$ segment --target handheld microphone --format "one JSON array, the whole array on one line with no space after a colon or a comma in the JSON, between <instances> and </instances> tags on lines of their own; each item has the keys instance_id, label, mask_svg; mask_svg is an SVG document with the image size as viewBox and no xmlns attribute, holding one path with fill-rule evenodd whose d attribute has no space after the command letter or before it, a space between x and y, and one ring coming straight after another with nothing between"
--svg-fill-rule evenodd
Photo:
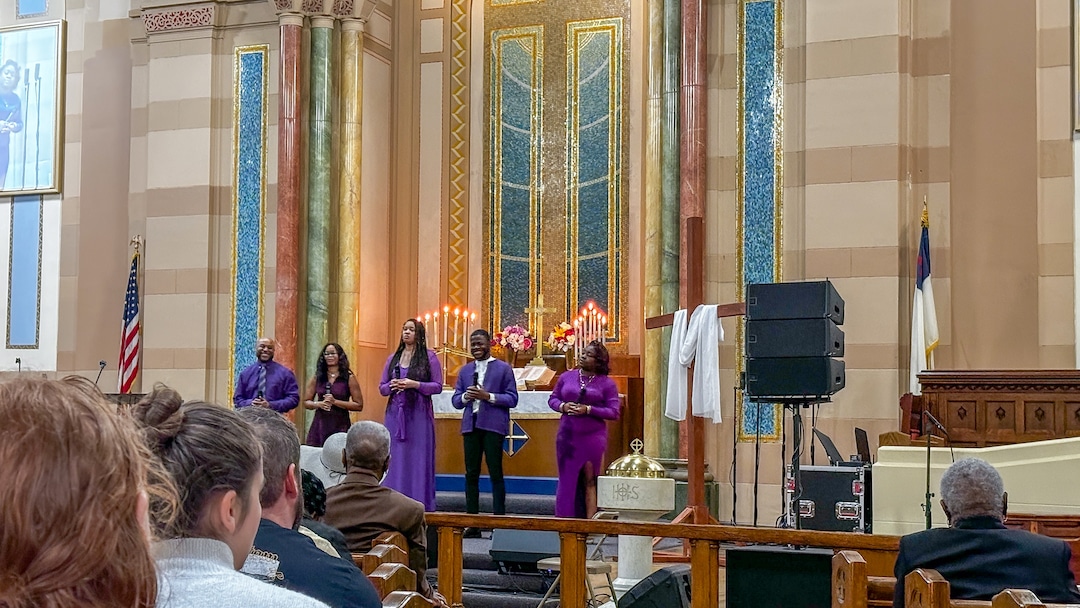
<instances>
[{"instance_id":1,"label":"handheld microphone","mask_svg":"<svg viewBox=\"0 0 1080 608\"><path fill-rule=\"evenodd\" d=\"M401 373L401 369L400 364L395 364L392 371L392 378L395 380L400 379ZM394 394L401 389L392 389L390 394Z\"/></svg>"},{"instance_id":2,"label":"handheld microphone","mask_svg":"<svg viewBox=\"0 0 1080 608\"><path fill-rule=\"evenodd\" d=\"M473 376L473 386L479 387L480 385L479 375L478 371L474 371Z\"/></svg>"},{"instance_id":3,"label":"handheld microphone","mask_svg":"<svg viewBox=\"0 0 1080 608\"><path fill-rule=\"evenodd\" d=\"M99 360L99 371L95 380L95 386L97 386L103 371L107 364L105 360Z\"/></svg>"}]
</instances>

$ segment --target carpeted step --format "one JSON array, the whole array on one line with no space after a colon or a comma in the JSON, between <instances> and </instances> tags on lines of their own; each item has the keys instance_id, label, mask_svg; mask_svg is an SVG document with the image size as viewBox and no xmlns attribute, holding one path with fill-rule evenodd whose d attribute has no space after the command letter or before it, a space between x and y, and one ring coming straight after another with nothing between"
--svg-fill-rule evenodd
<instances>
[{"instance_id":1,"label":"carpeted step","mask_svg":"<svg viewBox=\"0 0 1080 608\"><path fill-rule=\"evenodd\" d=\"M519 515L554 516L555 497L546 495L522 494L507 494L506 505L507 514ZM436 495L436 506L438 511L465 513L465 499L464 492L438 491ZM489 514L492 512L492 500L490 494L482 493L480 499L480 512Z\"/></svg>"}]
</instances>

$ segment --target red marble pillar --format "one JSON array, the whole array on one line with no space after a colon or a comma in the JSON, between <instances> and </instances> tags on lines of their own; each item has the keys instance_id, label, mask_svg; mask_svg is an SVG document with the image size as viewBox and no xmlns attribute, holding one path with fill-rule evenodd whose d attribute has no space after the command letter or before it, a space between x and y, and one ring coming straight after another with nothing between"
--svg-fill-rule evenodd
<instances>
[{"instance_id":1,"label":"red marble pillar","mask_svg":"<svg viewBox=\"0 0 1080 608\"><path fill-rule=\"evenodd\" d=\"M705 273L704 246L704 206L706 183L706 129L707 95L706 85L707 45L704 0L682 0L682 19L680 119L681 126L680 149L680 221L681 227L680 284L680 305L690 314L703 302ZM705 503L704 487L705 439L704 420L690 415L680 430L680 454L685 454L688 461L688 486L687 506L694 511L693 523L706 523L710 520ZM688 387L692 387L692 373Z\"/></svg>"},{"instance_id":2,"label":"red marble pillar","mask_svg":"<svg viewBox=\"0 0 1080 608\"><path fill-rule=\"evenodd\" d=\"M301 360L298 350L298 321L300 250L300 182L301 178L300 119L300 69L303 16L298 14L283 14L279 16L280 30L280 85L278 131L278 181L275 337L278 343L275 360L295 371L297 363Z\"/></svg>"}]
</instances>

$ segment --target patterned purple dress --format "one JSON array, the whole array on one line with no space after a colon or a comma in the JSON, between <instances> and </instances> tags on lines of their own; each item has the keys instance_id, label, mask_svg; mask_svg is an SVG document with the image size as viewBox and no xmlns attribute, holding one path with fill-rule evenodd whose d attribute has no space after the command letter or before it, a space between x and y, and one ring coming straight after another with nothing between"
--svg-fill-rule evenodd
<instances>
[{"instance_id":1,"label":"patterned purple dress","mask_svg":"<svg viewBox=\"0 0 1080 608\"><path fill-rule=\"evenodd\" d=\"M617 420L620 415L621 404L617 386L611 378L605 375L582 378L579 369L561 374L549 398L549 407L558 412L563 402L575 402L590 406L590 414L573 416L562 414L556 440L558 472L555 513L557 517L586 517L585 496L579 490L579 479L584 471L586 463L591 463L594 477L603 473L603 459L607 445L606 420Z\"/></svg>"},{"instance_id":2,"label":"patterned purple dress","mask_svg":"<svg viewBox=\"0 0 1080 608\"><path fill-rule=\"evenodd\" d=\"M308 432L305 444L310 446L321 447L329 436L339 432L347 432L351 423L349 411L335 405L328 411L320 409L314 410L314 416ZM337 377L331 386L331 392L336 400L351 401L348 378ZM320 399L325 392L325 385L315 387L316 399Z\"/></svg>"},{"instance_id":3,"label":"patterned purple dress","mask_svg":"<svg viewBox=\"0 0 1080 608\"><path fill-rule=\"evenodd\" d=\"M391 436L391 456L389 469L382 485L398 491L423 504L426 512L435 511L435 438L432 396L443 391L443 376L440 361L430 348L427 352L430 371L430 380L420 383L419 389L409 389L391 394L389 383L394 377L391 368L393 354L388 358L384 368L379 387L381 395L390 397L386 409L384 422ZM407 378L409 370L407 366L400 365L400 378Z\"/></svg>"}]
</instances>

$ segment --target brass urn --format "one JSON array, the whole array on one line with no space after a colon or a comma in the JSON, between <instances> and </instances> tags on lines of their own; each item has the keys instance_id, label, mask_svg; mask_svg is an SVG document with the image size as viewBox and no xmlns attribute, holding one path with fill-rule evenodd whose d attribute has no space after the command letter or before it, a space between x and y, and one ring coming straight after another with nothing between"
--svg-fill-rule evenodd
<instances>
[{"instance_id":1,"label":"brass urn","mask_svg":"<svg viewBox=\"0 0 1080 608\"><path fill-rule=\"evenodd\" d=\"M631 443L632 453L615 460L607 469L606 474L611 477L632 478L644 478L659 479L667 477L666 468L656 460L641 453L644 443L639 439L634 439Z\"/></svg>"}]
</instances>

